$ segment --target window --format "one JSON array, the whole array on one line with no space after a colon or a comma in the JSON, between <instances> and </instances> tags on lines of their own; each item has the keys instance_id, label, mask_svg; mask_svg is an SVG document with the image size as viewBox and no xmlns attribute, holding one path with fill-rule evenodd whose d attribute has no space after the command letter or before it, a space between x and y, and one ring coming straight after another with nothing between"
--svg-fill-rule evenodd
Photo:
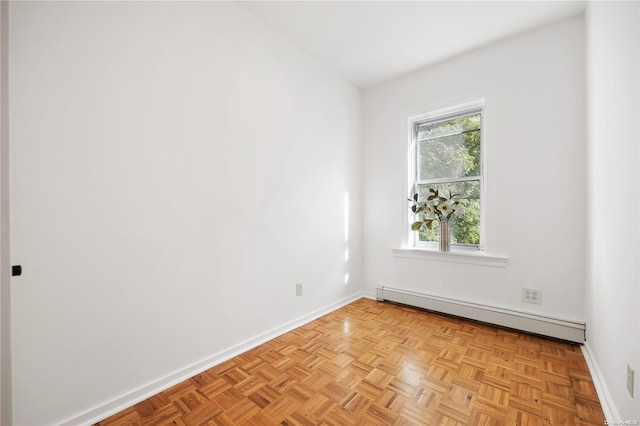
<instances>
[{"instance_id":1,"label":"window","mask_svg":"<svg viewBox=\"0 0 640 426\"><path fill-rule=\"evenodd\" d=\"M446 197L455 194L461 209L451 222L451 245L456 248L482 249L482 177L483 173L482 154L482 139L483 105L481 101L416 117L409 121L412 128L410 178L411 195L417 193L420 200L426 200L430 193L430 189L438 190L440 195ZM417 231L409 230L414 246L429 247L439 240L439 226L434 226L430 229L423 227Z\"/></svg>"}]
</instances>

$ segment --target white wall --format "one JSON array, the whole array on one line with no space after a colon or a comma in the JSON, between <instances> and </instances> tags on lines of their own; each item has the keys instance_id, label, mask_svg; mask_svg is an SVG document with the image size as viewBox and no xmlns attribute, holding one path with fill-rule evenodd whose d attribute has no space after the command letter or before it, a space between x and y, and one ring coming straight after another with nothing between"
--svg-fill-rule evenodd
<instances>
[{"instance_id":1,"label":"white wall","mask_svg":"<svg viewBox=\"0 0 640 426\"><path fill-rule=\"evenodd\" d=\"M235 3L219 2L18 2L11 4L10 60L12 180L12 258L24 267L23 276L13 282L14 423L25 426L57 423L100 410L118 398L136 394L138 387L163 385L167 376L323 308L346 300L361 289L360 240L360 92L290 44ZM304 296L295 298L296 282L304 282Z\"/></svg>"},{"instance_id":2,"label":"white wall","mask_svg":"<svg viewBox=\"0 0 640 426\"><path fill-rule=\"evenodd\" d=\"M600 371L605 387L605 401L612 407L611 420L640 419L640 358L639 342L640 322L638 308L640 275L638 269L640 234L639 219L640 165L640 87L639 83L640 73L640 12L638 3L594 2L589 4L587 12L588 68L589 180L589 256L586 298L587 344ZM628 364L636 371L635 398L631 398L626 389L626 369Z\"/></svg>"},{"instance_id":3,"label":"white wall","mask_svg":"<svg viewBox=\"0 0 640 426\"><path fill-rule=\"evenodd\" d=\"M496 306L578 320L584 320L584 305L586 205L585 76L583 18L577 17L480 49L365 91L363 95L363 247L364 283L368 290L385 285ZM438 108L484 96L486 103L486 253L508 256L508 265L503 268L430 260L406 259L392 256L391 249L401 246L403 215L407 214L405 161L408 146L402 123L411 112ZM522 286L539 288L544 302L539 306L520 302Z\"/></svg>"}]
</instances>

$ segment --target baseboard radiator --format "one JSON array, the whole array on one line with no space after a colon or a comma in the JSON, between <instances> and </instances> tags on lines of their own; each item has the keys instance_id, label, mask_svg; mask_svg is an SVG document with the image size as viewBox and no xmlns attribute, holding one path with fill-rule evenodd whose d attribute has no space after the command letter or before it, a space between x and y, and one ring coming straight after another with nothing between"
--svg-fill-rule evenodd
<instances>
[{"instance_id":1,"label":"baseboard radiator","mask_svg":"<svg viewBox=\"0 0 640 426\"><path fill-rule=\"evenodd\" d=\"M585 339L585 323L576 321L523 312L448 298L383 286L376 289L376 299L380 301L389 301L451 315L541 335L579 343L583 343Z\"/></svg>"}]
</instances>

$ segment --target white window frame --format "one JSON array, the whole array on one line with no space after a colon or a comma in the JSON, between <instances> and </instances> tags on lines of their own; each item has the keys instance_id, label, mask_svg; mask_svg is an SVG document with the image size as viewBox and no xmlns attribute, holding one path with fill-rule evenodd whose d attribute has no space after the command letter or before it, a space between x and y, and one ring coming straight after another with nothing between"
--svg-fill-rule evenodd
<instances>
[{"instance_id":1,"label":"white window frame","mask_svg":"<svg viewBox=\"0 0 640 426\"><path fill-rule=\"evenodd\" d=\"M480 241L479 245L459 244L451 244L452 252L475 253L484 253L485 235L485 190L484 186L485 162L485 122L486 112L484 99L476 100L434 110L409 117L407 123L408 139L408 182L405 200L410 199L416 191L417 173L417 144L415 128L417 124L427 121L434 121L458 117L477 112L481 112L480 147L480 174L479 178L480 190ZM410 225L414 220L414 215L409 208L407 200L405 204L407 213L405 227L407 247L416 249L437 250L438 242L426 242L418 241L416 237L417 232L411 230Z\"/></svg>"}]
</instances>

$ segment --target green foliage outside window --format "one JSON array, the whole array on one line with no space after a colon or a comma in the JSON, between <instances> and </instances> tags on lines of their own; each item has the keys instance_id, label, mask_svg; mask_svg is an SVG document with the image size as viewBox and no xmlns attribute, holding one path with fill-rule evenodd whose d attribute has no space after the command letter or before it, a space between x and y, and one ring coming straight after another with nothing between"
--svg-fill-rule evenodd
<instances>
[{"instance_id":1,"label":"green foliage outside window","mask_svg":"<svg viewBox=\"0 0 640 426\"><path fill-rule=\"evenodd\" d=\"M430 189L437 190L441 194L457 194L456 198L460 211L451 220L451 228L452 244L480 245L480 191L481 159L481 112L439 121L422 122L416 125L417 156L416 173L416 190L419 201L426 201L431 194ZM439 226L423 227L418 230L419 241L438 241Z\"/></svg>"}]
</instances>

